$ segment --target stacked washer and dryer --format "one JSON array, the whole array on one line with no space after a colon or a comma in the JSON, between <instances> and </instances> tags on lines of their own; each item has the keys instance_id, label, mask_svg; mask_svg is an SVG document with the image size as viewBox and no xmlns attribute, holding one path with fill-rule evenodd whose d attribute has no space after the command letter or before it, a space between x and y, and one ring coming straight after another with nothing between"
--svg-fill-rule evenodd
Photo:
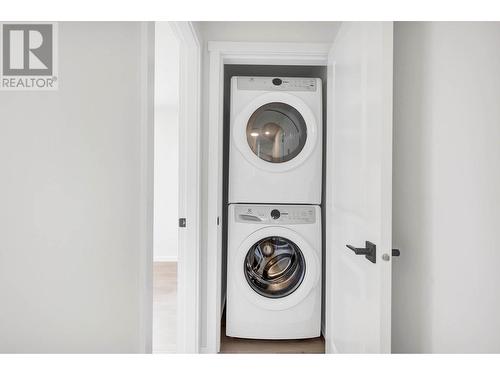
<instances>
[{"instance_id":1,"label":"stacked washer and dryer","mask_svg":"<svg viewBox=\"0 0 500 375\"><path fill-rule=\"evenodd\" d=\"M317 78L239 77L231 78L230 139L228 209L228 231L226 336L259 339L296 339L318 337L321 333L321 267L322 255L321 208L322 168L322 97L321 80Z\"/></svg>"}]
</instances>

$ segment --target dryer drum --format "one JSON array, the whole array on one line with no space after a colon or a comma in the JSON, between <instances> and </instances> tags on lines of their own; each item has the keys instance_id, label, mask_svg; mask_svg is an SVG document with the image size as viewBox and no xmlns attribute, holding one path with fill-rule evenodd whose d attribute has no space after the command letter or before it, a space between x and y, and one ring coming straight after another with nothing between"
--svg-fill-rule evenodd
<instances>
[{"instance_id":1,"label":"dryer drum","mask_svg":"<svg viewBox=\"0 0 500 375\"><path fill-rule=\"evenodd\" d=\"M264 238L252 246L245 257L244 268L245 277L252 289L260 295L270 298L281 298L289 295L295 291L300 285L304 279L306 266L304 257L300 249L294 242L282 237L276 236Z\"/></svg>"},{"instance_id":2,"label":"dryer drum","mask_svg":"<svg viewBox=\"0 0 500 375\"><path fill-rule=\"evenodd\" d=\"M307 126L304 119L298 110L285 103L277 102L273 102L264 105L257 109L248 120L246 131L248 144L254 154L263 160L274 163L281 163L289 161L298 155L302 150L306 142L307 136Z\"/></svg>"}]
</instances>

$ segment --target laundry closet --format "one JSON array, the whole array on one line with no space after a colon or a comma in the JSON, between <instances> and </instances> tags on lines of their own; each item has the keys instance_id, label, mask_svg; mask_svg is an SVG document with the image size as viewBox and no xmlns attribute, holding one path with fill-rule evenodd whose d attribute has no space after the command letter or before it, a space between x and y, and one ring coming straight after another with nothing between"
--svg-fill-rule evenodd
<instances>
[{"instance_id":1,"label":"laundry closet","mask_svg":"<svg viewBox=\"0 0 500 375\"><path fill-rule=\"evenodd\" d=\"M205 105L207 120L204 136L206 172L206 251L202 256L201 346L209 353L224 351L225 340L256 340L264 348L270 342L320 340L320 352L390 352L391 318L391 262L397 251L392 251L392 71L393 25L389 22L340 23L329 41L315 42L332 23L310 28L319 33L296 42L252 41L250 30L245 30L246 40L241 42L210 40L221 36L205 30L207 38Z\"/></svg>"},{"instance_id":2,"label":"laundry closet","mask_svg":"<svg viewBox=\"0 0 500 375\"><path fill-rule=\"evenodd\" d=\"M224 125L223 129L224 147L224 209L222 218L223 236L222 299L224 311L221 334L230 337L263 340L317 339L314 343L316 350L321 340L323 293L323 260L324 256L322 200L323 195L326 121L326 66L255 65L239 65L225 64L224 69Z\"/></svg>"}]
</instances>

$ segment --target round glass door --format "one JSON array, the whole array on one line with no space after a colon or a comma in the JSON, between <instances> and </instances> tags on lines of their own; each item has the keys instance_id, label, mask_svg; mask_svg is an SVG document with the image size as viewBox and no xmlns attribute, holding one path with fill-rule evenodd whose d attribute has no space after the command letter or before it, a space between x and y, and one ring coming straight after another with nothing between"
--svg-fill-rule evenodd
<instances>
[{"instance_id":1,"label":"round glass door","mask_svg":"<svg viewBox=\"0 0 500 375\"><path fill-rule=\"evenodd\" d=\"M307 136L307 127L303 117L295 108L285 103L279 102L272 102L259 107L251 116L248 121L246 129L247 142L254 154L263 160L273 163L281 163L289 161L298 155L302 150L306 142Z\"/></svg>"},{"instance_id":2,"label":"round glass door","mask_svg":"<svg viewBox=\"0 0 500 375\"><path fill-rule=\"evenodd\" d=\"M254 244L247 253L244 263L244 271L246 279L249 284L254 291L263 296L271 298L281 298L289 295L295 291L300 285L304 279L306 266L304 257L298 246L293 242L285 238L277 236L267 237Z\"/></svg>"}]
</instances>

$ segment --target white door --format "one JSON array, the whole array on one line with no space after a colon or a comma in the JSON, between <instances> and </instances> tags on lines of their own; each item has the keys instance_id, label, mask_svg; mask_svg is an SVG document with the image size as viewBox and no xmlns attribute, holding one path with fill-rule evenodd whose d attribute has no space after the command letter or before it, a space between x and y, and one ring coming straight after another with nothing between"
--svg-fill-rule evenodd
<instances>
[{"instance_id":1,"label":"white door","mask_svg":"<svg viewBox=\"0 0 500 375\"><path fill-rule=\"evenodd\" d=\"M391 351L391 273L392 147L392 98L393 22L355 22L343 23L329 55L328 126L326 216L327 234L326 245L326 352L351 353L386 353ZM376 246L376 257L355 254L347 245L364 249L367 240Z\"/></svg>"}]
</instances>

